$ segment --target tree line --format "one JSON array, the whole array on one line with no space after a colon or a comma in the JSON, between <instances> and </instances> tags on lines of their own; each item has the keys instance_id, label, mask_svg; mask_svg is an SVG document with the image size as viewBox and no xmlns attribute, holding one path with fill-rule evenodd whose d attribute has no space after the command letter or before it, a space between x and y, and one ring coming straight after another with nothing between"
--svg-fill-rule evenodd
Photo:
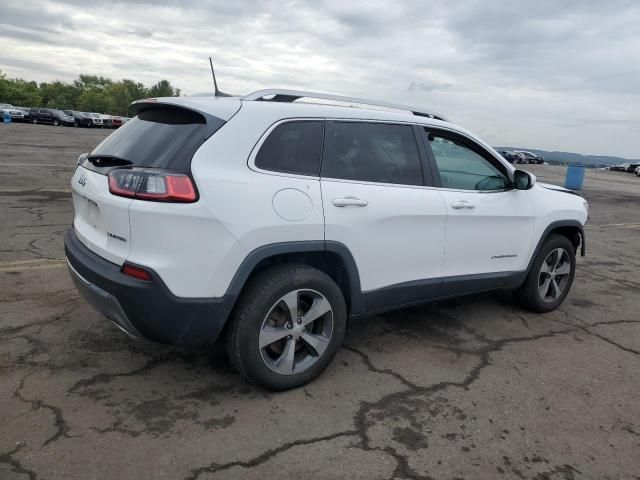
<instances>
[{"instance_id":1,"label":"tree line","mask_svg":"<svg viewBox=\"0 0 640 480\"><path fill-rule=\"evenodd\" d=\"M82 74L77 79L70 83L57 80L52 82L45 82L39 83L18 78L7 78L6 74L0 71L0 103L8 103L15 106L51 108L95 112L121 116L131 116L129 106L131 102L142 98L157 97L180 96L180 90L172 85L168 80L161 80L150 87L130 79L124 79L117 81L101 76Z\"/></svg>"}]
</instances>

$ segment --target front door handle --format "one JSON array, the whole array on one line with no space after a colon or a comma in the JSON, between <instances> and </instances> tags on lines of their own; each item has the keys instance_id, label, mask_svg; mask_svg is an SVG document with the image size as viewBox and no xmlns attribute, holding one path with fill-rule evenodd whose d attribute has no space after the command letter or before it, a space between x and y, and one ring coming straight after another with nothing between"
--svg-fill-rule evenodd
<instances>
[{"instance_id":1,"label":"front door handle","mask_svg":"<svg viewBox=\"0 0 640 480\"><path fill-rule=\"evenodd\" d=\"M462 200L451 203L451 207L454 209L474 209L476 205L469 201L465 200Z\"/></svg>"},{"instance_id":2,"label":"front door handle","mask_svg":"<svg viewBox=\"0 0 640 480\"><path fill-rule=\"evenodd\" d=\"M347 207L351 206L364 207L368 205L368 201L354 197L344 197L342 198L335 198L332 202L334 206L339 207Z\"/></svg>"}]
</instances>

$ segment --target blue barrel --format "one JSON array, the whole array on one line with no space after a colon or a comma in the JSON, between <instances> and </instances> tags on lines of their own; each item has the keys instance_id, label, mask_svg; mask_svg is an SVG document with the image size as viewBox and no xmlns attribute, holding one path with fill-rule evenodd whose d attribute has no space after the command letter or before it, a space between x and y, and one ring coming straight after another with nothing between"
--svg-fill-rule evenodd
<instances>
[{"instance_id":1,"label":"blue barrel","mask_svg":"<svg viewBox=\"0 0 640 480\"><path fill-rule=\"evenodd\" d=\"M565 188L573 190L580 190L583 185L585 173L585 169L584 165L568 165L567 169L565 181Z\"/></svg>"}]
</instances>

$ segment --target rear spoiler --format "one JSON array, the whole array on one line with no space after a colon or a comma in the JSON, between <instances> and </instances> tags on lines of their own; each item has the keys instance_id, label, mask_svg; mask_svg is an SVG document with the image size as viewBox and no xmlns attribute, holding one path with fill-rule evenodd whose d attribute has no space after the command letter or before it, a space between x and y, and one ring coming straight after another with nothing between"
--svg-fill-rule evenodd
<instances>
[{"instance_id":1,"label":"rear spoiler","mask_svg":"<svg viewBox=\"0 0 640 480\"><path fill-rule=\"evenodd\" d=\"M142 111L160 107L178 108L194 111L207 117L212 116L227 122L241 109L242 102L237 98L233 97L210 97L170 97L148 98L137 100L131 103L131 108L136 115Z\"/></svg>"}]
</instances>

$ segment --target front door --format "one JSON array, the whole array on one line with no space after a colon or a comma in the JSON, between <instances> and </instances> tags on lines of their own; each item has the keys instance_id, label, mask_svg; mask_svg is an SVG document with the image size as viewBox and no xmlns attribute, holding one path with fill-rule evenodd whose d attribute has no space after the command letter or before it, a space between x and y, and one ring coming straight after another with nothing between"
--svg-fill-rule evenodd
<instances>
[{"instance_id":1,"label":"front door","mask_svg":"<svg viewBox=\"0 0 640 480\"><path fill-rule=\"evenodd\" d=\"M522 271L527 267L533 234L533 210L528 191L512 189L509 169L488 151L471 139L446 131L431 130L426 133L426 142L439 176L439 191L447 210L446 241L444 265L445 284L447 277L469 276L470 281L494 274Z\"/></svg>"}]
</instances>

